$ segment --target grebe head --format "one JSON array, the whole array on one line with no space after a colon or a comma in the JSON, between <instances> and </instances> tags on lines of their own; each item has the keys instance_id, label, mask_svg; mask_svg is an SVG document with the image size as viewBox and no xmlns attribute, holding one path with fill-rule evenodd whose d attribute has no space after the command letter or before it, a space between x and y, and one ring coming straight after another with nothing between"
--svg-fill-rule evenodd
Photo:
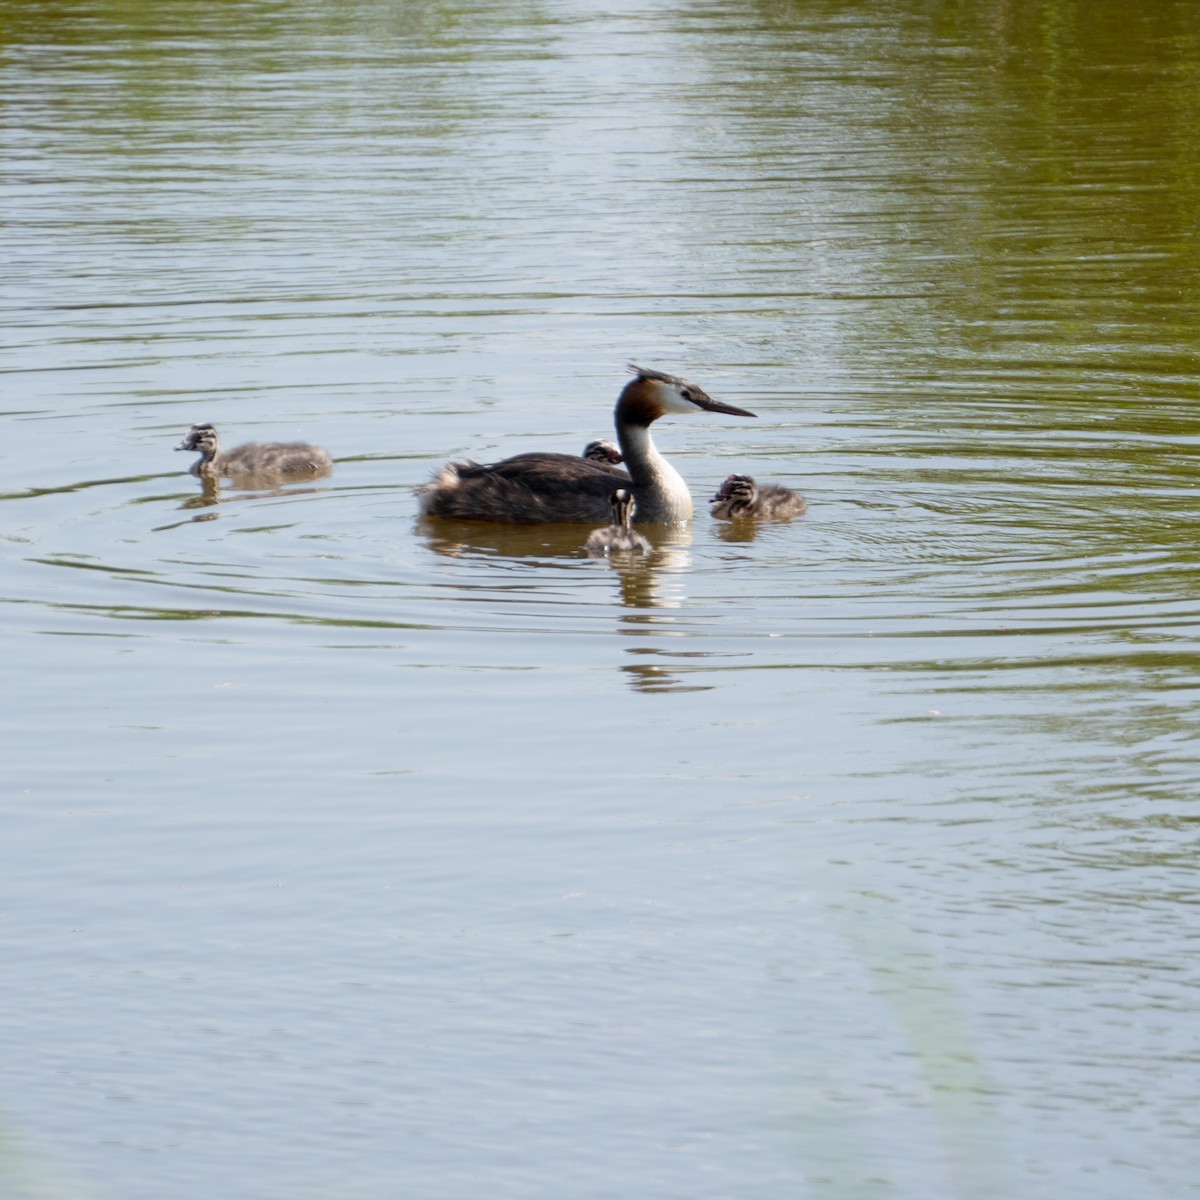
<instances>
[{"instance_id":1,"label":"grebe head","mask_svg":"<svg viewBox=\"0 0 1200 1200\"><path fill-rule=\"evenodd\" d=\"M670 413L716 412L747 417L756 417L752 412L713 400L698 386L682 378L630 364L629 369L636 376L623 390L618 400L616 414L618 424L624 423L647 426L660 417Z\"/></svg>"},{"instance_id":2,"label":"grebe head","mask_svg":"<svg viewBox=\"0 0 1200 1200\"><path fill-rule=\"evenodd\" d=\"M581 457L587 460L598 462L607 465L618 465L623 462L623 457L618 447L610 441L602 440L596 440L589 443L585 447Z\"/></svg>"},{"instance_id":3,"label":"grebe head","mask_svg":"<svg viewBox=\"0 0 1200 1200\"><path fill-rule=\"evenodd\" d=\"M630 528L636 508L636 503L633 495L628 489L618 488L613 492L610 502L612 514L612 524L626 529Z\"/></svg>"},{"instance_id":4,"label":"grebe head","mask_svg":"<svg viewBox=\"0 0 1200 1200\"><path fill-rule=\"evenodd\" d=\"M174 449L178 451L198 451L204 455L216 454L218 447L218 441L216 429L211 423L199 423L191 426L184 438Z\"/></svg>"},{"instance_id":5,"label":"grebe head","mask_svg":"<svg viewBox=\"0 0 1200 1200\"><path fill-rule=\"evenodd\" d=\"M715 495L711 498L711 502L717 502L727 500L753 501L757 492L757 486L753 478L745 475L731 474L723 482Z\"/></svg>"}]
</instances>

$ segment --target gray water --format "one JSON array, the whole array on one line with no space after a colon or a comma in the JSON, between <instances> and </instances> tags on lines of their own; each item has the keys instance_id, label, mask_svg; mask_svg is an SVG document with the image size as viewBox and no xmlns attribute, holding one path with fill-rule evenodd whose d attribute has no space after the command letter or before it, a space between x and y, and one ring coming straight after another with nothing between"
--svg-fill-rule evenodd
<instances>
[{"instance_id":1,"label":"gray water","mask_svg":"<svg viewBox=\"0 0 1200 1200\"><path fill-rule=\"evenodd\" d=\"M1188 4L834 2L545 4L102 3L8 5L0 21L1 645L5 666L0 857L0 1196L102 1200L449 1197L1078 1198L1200 1195L1195 883L1200 572L1196 512L1200 15ZM606 436L627 361L681 373L759 418L666 418L654 434L699 501L691 528L654 531L646 562L587 558L583 531L419 522L412 490L449 457L488 459ZM201 419L229 440L309 438L338 460L329 478L206 496L172 446ZM789 524L717 523L702 502L732 470L798 488L810 512Z\"/></svg>"}]
</instances>

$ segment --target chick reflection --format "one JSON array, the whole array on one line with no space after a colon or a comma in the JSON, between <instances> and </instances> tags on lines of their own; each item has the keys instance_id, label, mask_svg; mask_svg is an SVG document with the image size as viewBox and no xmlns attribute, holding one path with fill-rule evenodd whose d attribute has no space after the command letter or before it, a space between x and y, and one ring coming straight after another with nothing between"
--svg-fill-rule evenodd
<instances>
[{"instance_id":1,"label":"chick reflection","mask_svg":"<svg viewBox=\"0 0 1200 1200\"><path fill-rule=\"evenodd\" d=\"M715 524L712 529L712 535L721 541L733 544L754 542L760 531L759 522L752 520L740 520Z\"/></svg>"},{"instance_id":2,"label":"chick reflection","mask_svg":"<svg viewBox=\"0 0 1200 1200\"><path fill-rule=\"evenodd\" d=\"M506 525L489 522L420 518L415 526L432 552L446 557L524 559L579 559L587 554L578 524ZM626 581L636 581L629 596L623 595L623 601L633 607L675 606L679 601L659 595L658 583L677 573L688 561L686 548L691 542L691 529L685 526L653 526L654 544L635 532L633 536L646 543L647 549L634 553L600 554L599 558L613 569L621 580L624 594Z\"/></svg>"},{"instance_id":3,"label":"chick reflection","mask_svg":"<svg viewBox=\"0 0 1200 1200\"><path fill-rule=\"evenodd\" d=\"M277 497L313 494L330 490L322 487L282 487L278 477L242 477L236 484L226 488L224 495L219 480L210 476L203 476L201 480L201 494L187 497L179 506L183 510L208 510L223 503ZM182 524L193 522L217 520L219 514L211 511L201 511ZM166 529L177 527L170 525L158 528Z\"/></svg>"},{"instance_id":4,"label":"chick reflection","mask_svg":"<svg viewBox=\"0 0 1200 1200\"><path fill-rule=\"evenodd\" d=\"M201 495L188 497L179 507L183 509L192 509L212 507L220 503L220 485L216 478L206 477L201 480ZM217 513L199 515L192 519L199 520L216 520Z\"/></svg>"},{"instance_id":5,"label":"chick reflection","mask_svg":"<svg viewBox=\"0 0 1200 1200\"><path fill-rule=\"evenodd\" d=\"M432 552L451 558L540 559L578 560L585 555L579 524L514 525L420 518L416 526ZM655 543L648 552L601 555L596 563L614 572L619 582L621 605L632 610L679 607L692 536L690 526L653 526Z\"/></svg>"},{"instance_id":6,"label":"chick reflection","mask_svg":"<svg viewBox=\"0 0 1200 1200\"><path fill-rule=\"evenodd\" d=\"M633 689L646 694L689 692L713 690L714 684L684 683L679 674L666 665L649 662L624 663L620 669ZM662 653L657 647L631 648L627 653L642 655L652 655Z\"/></svg>"}]
</instances>

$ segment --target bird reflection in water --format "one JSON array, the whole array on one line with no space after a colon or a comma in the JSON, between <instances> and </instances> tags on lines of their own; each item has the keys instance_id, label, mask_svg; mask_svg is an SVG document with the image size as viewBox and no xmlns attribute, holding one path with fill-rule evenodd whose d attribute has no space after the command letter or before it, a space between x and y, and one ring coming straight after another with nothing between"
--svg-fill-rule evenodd
<instances>
[{"instance_id":1,"label":"bird reflection in water","mask_svg":"<svg viewBox=\"0 0 1200 1200\"><path fill-rule=\"evenodd\" d=\"M596 579L615 578L615 631L620 638L618 671L632 689L645 693L708 690L710 685L693 682L699 676L674 669L677 660L713 657L708 652L684 649L692 620L684 614L687 582L692 572L692 530L685 526L656 528L653 553L623 553L590 559L581 548L579 525L508 526L495 523L419 519L416 528L433 554L475 563L500 587L488 564L523 564L538 572L538 581L561 598L563 573L584 570L593 584L580 596L580 604L594 605ZM487 586L476 572L464 572L460 583L463 593L476 600ZM513 583L510 576L502 581L507 593Z\"/></svg>"},{"instance_id":2,"label":"bird reflection in water","mask_svg":"<svg viewBox=\"0 0 1200 1200\"><path fill-rule=\"evenodd\" d=\"M492 522L418 518L416 527L431 552L445 557L469 559L542 560L568 560L575 565L585 558L579 526L575 524L509 525ZM611 558L611 565L621 578L636 578L644 581L637 593L622 600L634 607L673 607L679 602L657 595L658 586L684 568L690 560L691 528L682 526L656 528L652 553L620 554Z\"/></svg>"},{"instance_id":3,"label":"bird reflection in water","mask_svg":"<svg viewBox=\"0 0 1200 1200\"><path fill-rule=\"evenodd\" d=\"M184 510L198 510L186 523L217 520L219 514L211 509L226 503L315 494L330 491L328 487L308 487L282 486L278 475L261 477L245 476L238 479L237 483L223 487L217 478L201 477L201 492L197 495L188 496L178 506ZM162 526L169 529L175 526Z\"/></svg>"}]
</instances>

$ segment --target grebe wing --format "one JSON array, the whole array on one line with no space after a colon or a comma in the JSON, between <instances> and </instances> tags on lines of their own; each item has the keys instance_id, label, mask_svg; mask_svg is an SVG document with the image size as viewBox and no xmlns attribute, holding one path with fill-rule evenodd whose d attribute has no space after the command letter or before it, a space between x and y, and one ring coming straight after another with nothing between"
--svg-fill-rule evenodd
<instances>
[{"instance_id":1,"label":"grebe wing","mask_svg":"<svg viewBox=\"0 0 1200 1200\"><path fill-rule=\"evenodd\" d=\"M630 476L620 468L571 455L548 452L528 452L471 470L459 471L462 481L474 480L510 483L555 503L568 496L600 497L604 503L606 516L614 487L630 485Z\"/></svg>"},{"instance_id":2,"label":"grebe wing","mask_svg":"<svg viewBox=\"0 0 1200 1200\"><path fill-rule=\"evenodd\" d=\"M607 521L610 515L610 500L614 487L631 483L628 474L613 467L576 456L546 452L529 452L488 465L457 463L451 476L438 480L423 493L425 514L466 519L507 520L519 523Z\"/></svg>"},{"instance_id":3,"label":"grebe wing","mask_svg":"<svg viewBox=\"0 0 1200 1200\"><path fill-rule=\"evenodd\" d=\"M605 481L611 495L615 480L629 482L629 474L616 466L562 453L536 451L523 453L485 466L481 470L507 478L523 478L533 487L553 487L558 483L568 486L577 486L585 478Z\"/></svg>"}]
</instances>

